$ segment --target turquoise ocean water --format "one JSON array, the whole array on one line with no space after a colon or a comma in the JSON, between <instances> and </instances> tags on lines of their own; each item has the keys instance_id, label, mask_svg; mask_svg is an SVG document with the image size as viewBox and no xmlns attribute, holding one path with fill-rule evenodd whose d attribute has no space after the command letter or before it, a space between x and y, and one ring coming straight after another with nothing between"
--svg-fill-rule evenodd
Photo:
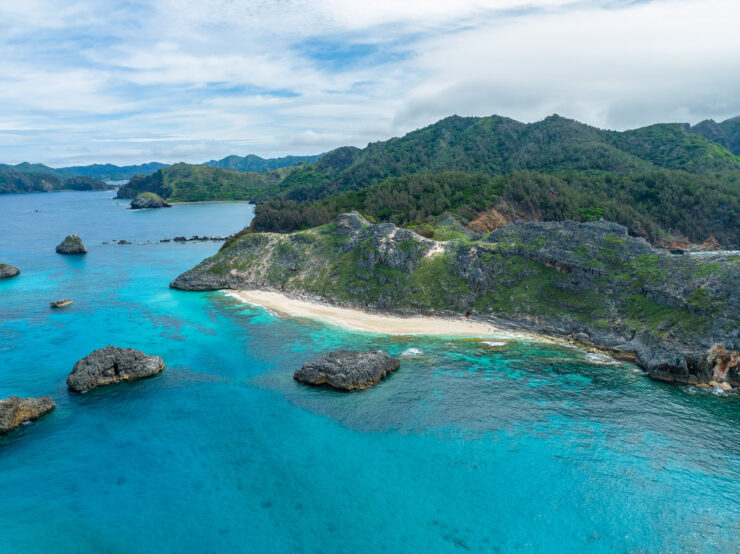
<instances>
[{"instance_id":1,"label":"turquoise ocean water","mask_svg":"<svg viewBox=\"0 0 740 554\"><path fill-rule=\"evenodd\" d=\"M740 543L740 400L652 383L631 365L597 363L575 349L519 341L497 348L451 338L395 338L345 331L308 320L284 320L219 293L191 293L169 290L170 280L219 248L217 243L159 243L158 239L180 235L225 235L247 225L253 210L248 204L201 204L132 213L105 191L0 196L0 261L20 267L20 277L0 282L0 397L52 395L58 408L47 417L0 439L0 552L105 553L144 552L736 552ZM404 356L400 370L373 389L348 395L295 384L291 373L305 361L335 348L381 348ZM72 395L64 383L76 360L109 343L164 356L168 369L156 378ZM53 247L72 231L81 234L90 252L82 258L56 255ZM47 302L68 296L75 304L54 312ZM112 239L128 239L133 245L101 244Z\"/></svg>"}]
</instances>

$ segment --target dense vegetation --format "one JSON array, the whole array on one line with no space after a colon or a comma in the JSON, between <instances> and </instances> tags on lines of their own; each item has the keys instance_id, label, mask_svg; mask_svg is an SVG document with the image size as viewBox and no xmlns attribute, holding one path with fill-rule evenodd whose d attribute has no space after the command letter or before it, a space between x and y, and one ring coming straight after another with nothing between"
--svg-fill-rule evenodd
<instances>
[{"instance_id":1,"label":"dense vegetation","mask_svg":"<svg viewBox=\"0 0 740 554\"><path fill-rule=\"evenodd\" d=\"M133 198L142 191L154 192L167 201L175 202L213 201L218 200L253 200L270 187L278 184L293 168L284 168L267 172L240 172L206 166L198 166L181 163L158 170L150 176L134 176L128 184L118 190L118 198Z\"/></svg>"},{"instance_id":2,"label":"dense vegetation","mask_svg":"<svg viewBox=\"0 0 740 554\"><path fill-rule=\"evenodd\" d=\"M10 172L15 175L20 174L32 174L33 176L26 179L15 178L17 188L29 187L34 191L48 190L41 183L42 177L52 176L61 181L76 177L87 177L104 181L109 180L115 181L131 179L135 175L144 176L151 175L160 169L167 168L169 164L154 162L136 165L120 166L112 164L95 164L84 166L73 166L58 168L54 168L41 164L33 164L25 162L15 165L0 164L0 172ZM262 172L316 161L321 155L307 156L287 156L279 158L266 159L253 155L241 156L229 156L220 160L212 160L201 165L230 169L237 171ZM27 190L18 190L24 192Z\"/></svg>"},{"instance_id":3,"label":"dense vegetation","mask_svg":"<svg viewBox=\"0 0 740 554\"><path fill-rule=\"evenodd\" d=\"M587 221L602 217L627 225L631 232L655 241L670 235L681 235L700 242L713 235L725 246L740 246L740 159L722 146L678 124L655 125L627 132L604 131L556 116L528 125L502 117L466 118L454 116L403 137L368 145L364 150L346 147L328 153L314 164L300 168L270 191L270 200L257 206L254 229L285 232L327 223L337 214L354 208L375 219L391 221L403 225L417 223L449 211L471 220L477 212L493 207L504 207L512 214L525 219Z\"/></svg>"},{"instance_id":4,"label":"dense vegetation","mask_svg":"<svg viewBox=\"0 0 740 554\"><path fill-rule=\"evenodd\" d=\"M740 156L740 116L718 123L712 120L706 120L692 127L691 132L699 134L712 141L717 143L726 148L735 154Z\"/></svg>"},{"instance_id":5,"label":"dense vegetation","mask_svg":"<svg viewBox=\"0 0 740 554\"><path fill-rule=\"evenodd\" d=\"M508 216L508 220L520 219L541 221L560 220L588 221L603 218L627 226L633 234L645 237L655 243L668 238L668 232L683 235L700 242L713 235L724 245L738 245L737 215L740 211L740 197L727 188L717 187L711 179L682 172L658 169L624 176L607 173L589 176L575 171L560 177L529 171L517 171L497 177L457 172L413 175L388 179L372 186L315 201L296 202L290 199L280 198L258 205L254 226L258 230L283 232L326 224L340 213L357 210L376 221L389 221L404 226L422 223L446 212L454 213L464 220L474 220L478 213L494 206Z\"/></svg>"},{"instance_id":6,"label":"dense vegetation","mask_svg":"<svg viewBox=\"0 0 740 554\"><path fill-rule=\"evenodd\" d=\"M57 190L107 190L113 188L103 182L89 177L79 177L64 179L50 174L19 171L0 168L0 193L47 192Z\"/></svg>"},{"instance_id":7,"label":"dense vegetation","mask_svg":"<svg viewBox=\"0 0 740 554\"><path fill-rule=\"evenodd\" d=\"M42 164L32 164L26 162L12 166L0 164L0 171L5 170L17 173L35 174L55 177L62 180L77 177L87 177L100 180L125 180L137 174L150 174L167 165L155 162L140 165L120 166L109 164L96 164L85 166L74 166L58 168L52 168Z\"/></svg>"}]
</instances>

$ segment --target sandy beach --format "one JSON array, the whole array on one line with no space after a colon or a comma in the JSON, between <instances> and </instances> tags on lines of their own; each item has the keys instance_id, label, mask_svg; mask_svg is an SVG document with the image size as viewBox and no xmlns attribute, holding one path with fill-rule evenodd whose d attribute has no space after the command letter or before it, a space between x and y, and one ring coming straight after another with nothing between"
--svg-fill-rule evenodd
<instances>
[{"instance_id":1,"label":"sandy beach","mask_svg":"<svg viewBox=\"0 0 740 554\"><path fill-rule=\"evenodd\" d=\"M485 323L472 321L463 318L457 319L419 316L415 317L404 317L374 314L359 310L332 306L288 297L280 293L258 290L242 290L238 291L223 291L228 295L250 304L260 306L276 313L293 317L302 317L314 319L345 328L367 332L391 335L449 335L482 338L490 338L511 339L529 337L525 333L503 330Z\"/></svg>"}]
</instances>

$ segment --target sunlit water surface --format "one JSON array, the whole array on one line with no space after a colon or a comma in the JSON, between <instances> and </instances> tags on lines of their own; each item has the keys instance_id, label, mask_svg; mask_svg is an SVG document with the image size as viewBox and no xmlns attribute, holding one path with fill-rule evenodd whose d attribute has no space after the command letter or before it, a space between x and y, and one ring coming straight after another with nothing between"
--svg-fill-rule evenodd
<instances>
[{"instance_id":1,"label":"sunlit water surface","mask_svg":"<svg viewBox=\"0 0 740 554\"><path fill-rule=\"evenodd\" d=\"M740 536L739 398L698 393L650 382L630 365L601 363L576 350L522 341L498 347L451 338L394 338L345 331L314 322L282 319L218 293L186 293L167 288L173 277L219 249L217 243L159 243L160 238L182 235L227 235L250 221L253 207L246 204L181 205L169 209L133 212L107 192L0 195L0 260L23 270L18 278L0 281L0 397L53 395L58 408L45 418L0 439L0 551L5 552L579 552L734 552ZM300 386L291 375L303 362L336 348L381 348L404 356L400 370L370 391L348 394ZM65 379L77 359L106 344L135 347L164 357L168 369L155 378L74 395L66 390ZM82 257L56 255L53 247L72 231L81 234L90 252ZM53 312L47 303L58 298L73 298L73 306ZM113 239L127 239L133 245L101 244Z\"/></svg>"}]
</instances>

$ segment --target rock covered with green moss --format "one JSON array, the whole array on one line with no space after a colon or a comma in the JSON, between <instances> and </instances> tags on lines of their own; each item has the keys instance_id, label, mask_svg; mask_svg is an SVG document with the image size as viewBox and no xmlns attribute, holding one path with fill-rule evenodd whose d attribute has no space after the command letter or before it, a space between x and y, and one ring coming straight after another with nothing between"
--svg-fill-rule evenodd
<instances>
[{"instance_id":1,"label":"rock covered with green moss","mask_svg":"<svg viewBox=\"0 0 740 554\"><path fill-rule=\"evenodd\" d=\"M740 386L740 371L733 357L740 349L740 257L729 252L701 256L673 254L650 246L645 240L629 236L624 226L605 222L576 223L568 222L509 224L486 235L434 241L388 223L373 225L355 213L340 215L332 224L291 234L245 233L217 254L177 278L170 286L191 291L233 288L278 290L288 294L312 296L334 304L403 315L428 314L455 316L472 312L472 318L600 346L636 361L658 379L688 383L706 383L719 380ZM727 355L712 356L715 347L726 349Z\"/></svg>"},{"instance_id":2,"label":"rock covered with green moss","mask_svg":"<svg viewBox=\"0 0 740 554\"><path fill-rule=\"evenodd\" d=\"M62 254L83 254L87 253L87 250L79 235L75 234L67 236L56 248L56 252Z\"/></svg>"},{"instance_id":3,"label":"rock covered with green moss","mask_svg":"<svg viewBox=\"0 0 740 554\"><path fill-rule=\"evenodd\" d=\"M17 268L8 264L0 263L0 279L8 278L17 276L21 271Z\"/></svg>"},{"instance_id":4,"label":"rock covered with green moss","mask_svg":"<svg viewBox=\"0 0 740 554\"><path fill-rule=\"evenodd\" d=\"M144 192L137 195L133 200L130 205L132 209L154 209L158 208L171 207L171 205L163 200L160 196L155 193L149 192Z\"/></svg>"}]
</instances>

